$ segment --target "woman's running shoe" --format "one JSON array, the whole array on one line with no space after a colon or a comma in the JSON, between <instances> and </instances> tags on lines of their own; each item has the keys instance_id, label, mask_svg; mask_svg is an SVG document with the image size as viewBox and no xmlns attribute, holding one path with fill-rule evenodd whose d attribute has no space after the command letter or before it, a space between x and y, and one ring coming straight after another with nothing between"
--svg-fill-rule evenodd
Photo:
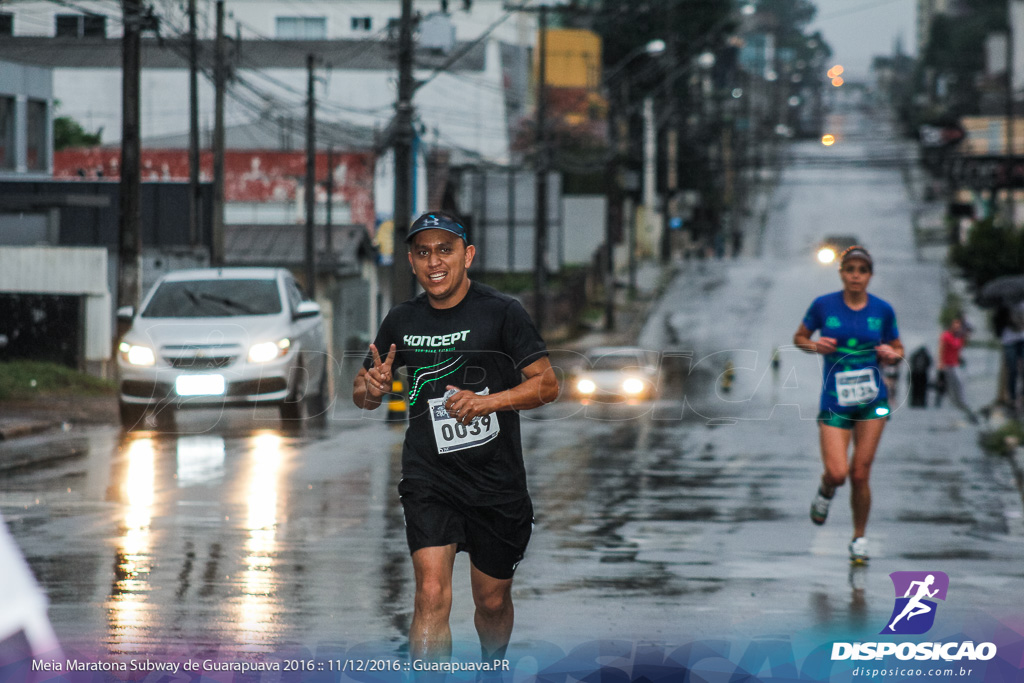
<instances>
[{"instance_id":1,"label":"woman's running shoe","mask_svg":"<svg viewBox=\"0 0 1024 683\"><path fill-rule=\"evenodd\" d=\"M811 505L810 510L810 517L813 523L817 525L822 525L826 521L831 500L831 497L826 497L819 486Z\"/></svg>"},{"instance_id":2,"label":"woman's running shoe","mask_svg":"<svg viewBox=\"0 0 1024 683\"><path fill-rule=\"evenodd\" d=\"M868 549L868 542L866 537L857 537L849 545L850 558L852 562L859 563L863 563L867 562L869 558Z\"/></svg>"}]
</instances>

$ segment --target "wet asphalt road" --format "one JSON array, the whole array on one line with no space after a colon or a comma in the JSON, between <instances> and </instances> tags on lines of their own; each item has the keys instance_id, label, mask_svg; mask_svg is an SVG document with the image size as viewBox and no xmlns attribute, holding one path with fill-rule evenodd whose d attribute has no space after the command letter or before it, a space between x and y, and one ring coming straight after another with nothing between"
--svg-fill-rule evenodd
<instances>
[{"instance_id":1,"label":"wet asphalt road","mask_svg":"<svg viewBox=\"0 0 1024 683\"><path fill-rule=\"evenodd\" d=\"M522 422L528 474L537 513L535 535L516 577L513 651L606 638L681 643L702 639L878 634L893 606L892 570L941 570L951 576L950 595L935 626L951 634L978 623L1019 618L1024 574L1020 494L1008 464L977 449L977 432L948 410L898 408L885 434L873 475L872 560L867 568L850 569L846 553L851 518L841 492L825 527L812 526L806 513L820 470L814 421L821 370L815 358L785 348L813 296L839 288L837 274L813 262L812 245L822 233L855 233L877 258L872 291L894 303L906 348L933 343L946 280L941 262L918 259L910 230L913 207L895 160L912 149L857 113L833 122L842 143L829 151L814 142L799 142L772 198L771 211L747 258L685 266L654 311L639 343L657 351L685 355L684 372L674 372L657 404L593 407L563 401L533 412ZM278 652L292 645L321 649L366 643L367 652L402 653L411 612L412 580L397 493L401 431L349 408L345 396L327 426L293 434L279 431L273 412L180 415L177 434L122 433L113 426L36 436L0 446L72 456L6 475L0 487L0 509L50 598L52 622L65 644L97 652L154 655ZM451 628L458 647L475 648L467 559L459 555ZM978 405L992 396L993 353L973 348L967 354L969 394ZM878 163L820 165L827 153ZM727 393L720 380L728 361L736 370L735 382ZM774 373L768 360L777 349L782 363Z\"/></svg>"}]
</instances>

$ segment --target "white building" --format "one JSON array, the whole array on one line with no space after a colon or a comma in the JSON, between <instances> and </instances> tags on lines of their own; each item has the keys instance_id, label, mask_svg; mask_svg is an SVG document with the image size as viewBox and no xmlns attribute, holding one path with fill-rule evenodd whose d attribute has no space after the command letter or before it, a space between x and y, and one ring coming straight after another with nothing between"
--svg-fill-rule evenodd
<instances>
[{"instance_id":1,"label":"white building","mask_svg":"<svg viewBox=\"0 0 1024 683\"><path fill-rule=\"evenodd\" d=\"M0 60L0 179L24 179L46 177L52 173L53 85L50 71L43 68Z\"/></svg>"},{"instance_id":2,"label":"white building","mask_svg":"<svg viewBox=\"0 0 1024 683\"><path fill-rule=\"evenodd\" d=\"M226 0L225 11L231 72L225 116L227 126L305 115L307 54L316 55L318 118L382 129L393 116L397 81L393 42L387 38L395 31L401 7L398 0L324 0L314 3L283 3L264 0ZM465 158L498 163L510 162L510 131L526 113L530 45L534 42L536 20L533 14L506 10L504 0L416 0L414 7L421 15L418 33L415 78L423 83L414 97L418 127L427 142L464 153ZM7 0L0 15L0 51L0 57L52 68L54 96L60 103L58 114L71 117L92 133L102 128L104 144L119 141L121 102L120 43L121 25L120 8L116 3L84 0L73 5L31 0ZM147 33L143 52L141 127L143 139L188 131L188 83L185 3L158 0L152 4L163 46ZM200 65L211 72L216 3L199 0ZM214 96L209 79L200 78L200 122L206 132L212 128ZM439 13L445 3L449 14Z\"/></svg>"}]
</instances>

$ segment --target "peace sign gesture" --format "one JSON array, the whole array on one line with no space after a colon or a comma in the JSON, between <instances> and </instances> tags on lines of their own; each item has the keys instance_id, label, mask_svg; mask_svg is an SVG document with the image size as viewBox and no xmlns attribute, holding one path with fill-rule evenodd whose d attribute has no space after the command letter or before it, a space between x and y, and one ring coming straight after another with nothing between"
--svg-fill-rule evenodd
<instances>
[{"instance_id":1,"label":"peace sign gesture","mask_svg":"<svg viewBox=\"0 0 1024 683\"><path fill-rule=\"evenodd\" d=\"M379 399L385 394L390 392L392 380L392 367L396 354L396 345L392 344L386 358L382 361L379 353L375 345L371 344L370 349L372 355L373 365L365 372L365 384L367 394L374 399Z\"/></svg>"}]
</instances>

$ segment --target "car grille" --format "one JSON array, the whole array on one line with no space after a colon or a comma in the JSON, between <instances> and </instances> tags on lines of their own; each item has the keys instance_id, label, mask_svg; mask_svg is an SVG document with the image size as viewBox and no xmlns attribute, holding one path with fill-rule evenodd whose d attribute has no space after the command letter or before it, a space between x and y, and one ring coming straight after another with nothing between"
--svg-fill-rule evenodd
<instances>
[{"instance_id":1,"label":"car grille","mask_svg":"<svg viewBox=\"0 0 1024 683\"><path fill-rule=\"evenodd\" d=\"M161 351L164 361L176 369L199 371L225 368L230 365L239 357L241 350L237 345L211 344L190 344L177 346L164 346Z\"/></svg>"},{"instance_id":2,"label":"car grille","mask_svg":"<svg viewBox=\"0 0 1024 683\"><path fill-rule=\"evenodd\" d=\"M165 357L165 360L168 364L177 369L196 370L205 370L223 368L228 366L235 360L235 356L216 356L212 357L202 356L193 356L189 357Z\"/></svg>"},{"instance_id":3,"label":"car grille","mask_svg":"<svg viewBox=\"0 0 1024 683\"><path fill-rule=\"evenodd\" d=\"M273 377L236 382L232 382L229 386L227 392L228 396L246 396L266 394L282 391L287 388L287 384L284 378Z\"/></svg>"},{"instance_id":4,"label":"car grille","mask_svg":"<svg viewBox=\"0 0 1024 683\"><path fill-rule=\"evenodd\" d=\"M125 380L121 382L121 390L124 395L138 398L155 399L162 399L171 396L172 392L172 385L167 383L159 382L132 380Z\"/></svg>"}]
</instances>

